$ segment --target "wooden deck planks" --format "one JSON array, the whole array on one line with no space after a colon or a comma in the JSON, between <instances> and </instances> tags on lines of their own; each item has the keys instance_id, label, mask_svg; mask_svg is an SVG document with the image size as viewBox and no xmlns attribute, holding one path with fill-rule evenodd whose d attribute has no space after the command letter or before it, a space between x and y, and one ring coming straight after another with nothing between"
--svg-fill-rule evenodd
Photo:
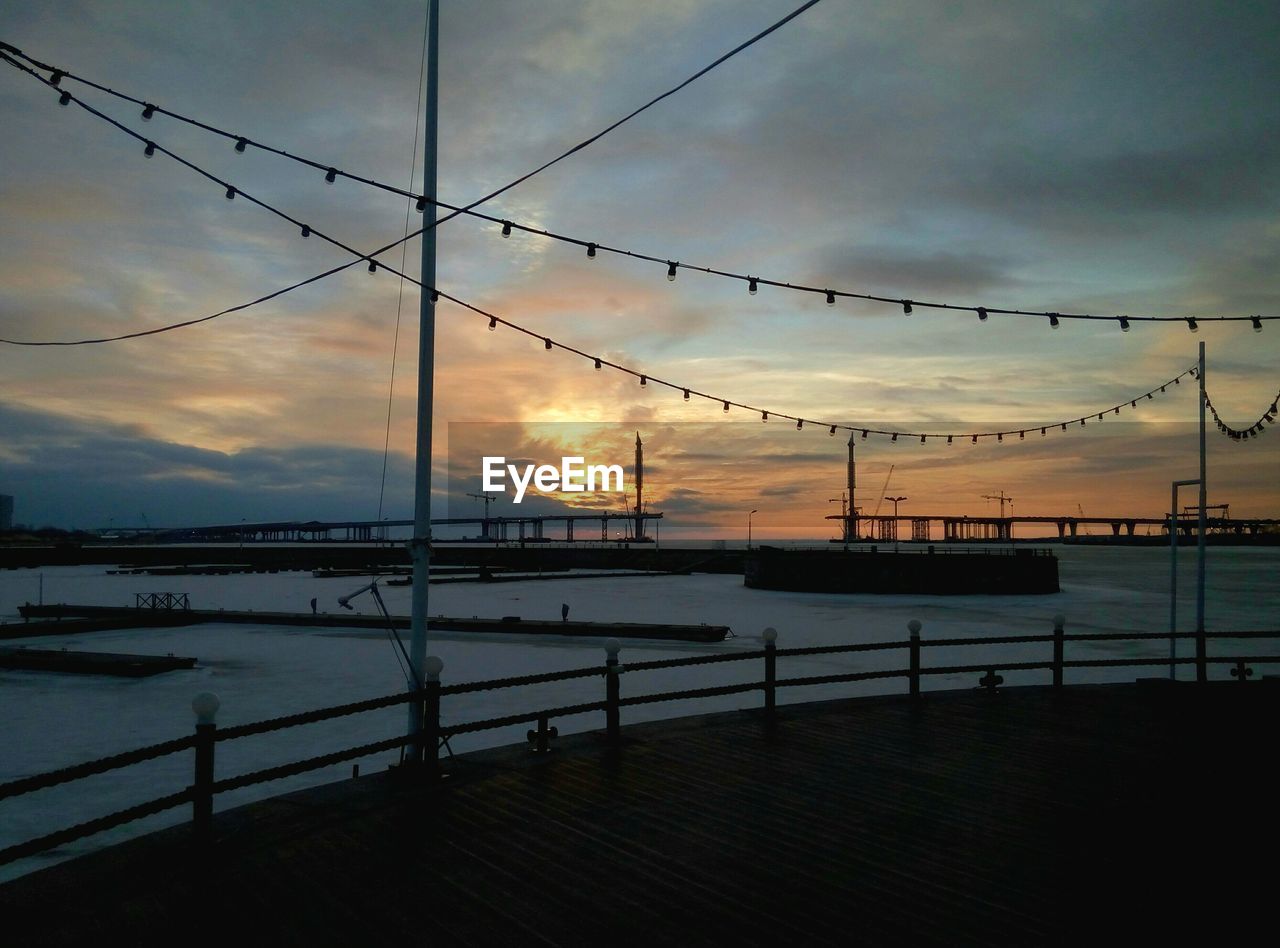
<instances>
[{"instance_id":1,"label":"wooden deck planks","mask_svg":"<svg viewBox=\"0 0 1280 948\"><path fill-rule=\"evenodd\" d=\"M222 939L315 945L368 943L408 936L432 945L1068 944L1141 930L1147 937L1230 923L1236 935L1250 922L1238 908L1269 890L1269 879L1250 875L1244 856L1278 841L1257 757L1270 743L1280 689L1262 682L1192 687L1119 686L928 693L916 707L901 697L782 707L774 725L754 711L626 727L622 747L610 749L599 733L571 736L542 759L515 748L457 757L445 785L430 790L384 773L219 814L205 875L184 871L194 860L183 829L171 830L0 886L0 930L38 933L40 944L82 944L117 932L138 943L158 944L199 917Z\"/></svg>"}]
</instances>

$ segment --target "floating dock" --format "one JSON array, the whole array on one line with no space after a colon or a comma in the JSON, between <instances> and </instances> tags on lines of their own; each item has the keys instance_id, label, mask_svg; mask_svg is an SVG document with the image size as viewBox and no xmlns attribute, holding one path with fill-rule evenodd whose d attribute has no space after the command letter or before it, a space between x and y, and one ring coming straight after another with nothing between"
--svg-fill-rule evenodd
<instances>
[{"instance_id":1,"label":"floating dock","mask_svg":"<svg viewBox=\"0 0 1280 948\"><path fill-rule=\"evenodd\" d=\"M27 604L18 609L27 622L0 626L0 638L71 634L109 629L175 627L207 623L243 623L334 628L355 628L386 629L388 623L382 616L350 613L312 613L179 609L140 609L133 607L57 604L39 606ZM428 620L428 630L488 634L557 635L711 642L721 641L731 632L729 626L542 620L510 616L498 618L432 616ZM409 617L395 616L390 618L396 629L409 629Z\"/></svg>"},{"instance_id":2,"label":"floating dock","mask_svg":"<svg viewBox=\"0 0 1280 948\"><path fill-rule=\"evenodd\" d=\"M0 669L46 671L69 673L107 675L126 677L146 677L175 670L194 668L197 660L193 657L162 656L6 647L0 647Z\"/></svg>"},{"instance_id":3,"label":"floating dock","mask_svg":"<svg viewBox=\"0 0 1280 948\"><path fill-rule=\"evenodd\" d=\"M1058 560L1050 551L1027 548L992 549L957 551L929 547L925 550L906 552L871 550L789 550L765 546L746 554L744 583L747 587L772 590L835 593L967 595L1049 594L1059 592Z\"/></svg>"}]
</instances>

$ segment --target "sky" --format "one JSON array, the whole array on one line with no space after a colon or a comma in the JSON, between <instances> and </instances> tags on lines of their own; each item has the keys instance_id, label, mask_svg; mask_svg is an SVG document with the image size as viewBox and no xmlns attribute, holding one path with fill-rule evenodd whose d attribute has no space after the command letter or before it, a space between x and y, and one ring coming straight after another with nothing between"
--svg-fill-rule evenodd
<instances>
[{"instance_id":1,"label":"sky","mask_svg":"<svg viewBox=\"0 0 1280 948\"><path fill-rule=\"evenodd\" d=\"M856 293L1046 312L1184 316L1280 314L1280 59L1280 8L1263 3L826 1L607 136L481 208L496 217L685 264ZM1062 322L902 307L763 287L750 296L742 282L603 253L460 218L438 228L438 287L532 331L531 339L441 300L435 345L435 515L478 516L479 473L449 450L454 425L485 422L509 432L508 459L574 454L629 466L636 431L646 440L645 504L665 514L663 535L739 536L752 508L757 537L825 536L845 479L846 435L721 407L719 398L821 422L929 433L1034 428L1026 440L952 444L873 436L858 443L858 506L871 511L885 494L908 497L902 512L991 515L1002 490L1020 514L1163 515L1172 479L1197 475L1196 390L1188 379L1130 411L1128 402L1190 368L1205 341L1209 396L1230 425L1252 426L1280 389L1280 322L1204 324L1196 335L1180 323ZM106 345L36 348L0 345L0 493L14 495L16 522L79 528L412 516L419 293L414 285L359 265L262 305L184 329ZM244 303L348 261L348 255L157 153L0 62L0 338L64 341L151 329ZM417 120L426 3L94 1L8 5L0 16L0 39L41 61L252 140L418 193L421 189ZM458 205L478 199L606 127L794 9L799 0L445 1L441 6L439 199ZM344 243L368 252L422 225L402 198L231 143L65 79L63 88L182 158ZM1209 504L1229 503L1234 516L1280 516L1280 434L1236 443L1209 429ZM544 347L541 336L716 397L698 400ZM1119 406L1107 422L1039 435L1039 427ZM418 240L408 242L404 272L419 274ZM590 509L613 500L559 497Z\"/></svg>"}]
</instances>

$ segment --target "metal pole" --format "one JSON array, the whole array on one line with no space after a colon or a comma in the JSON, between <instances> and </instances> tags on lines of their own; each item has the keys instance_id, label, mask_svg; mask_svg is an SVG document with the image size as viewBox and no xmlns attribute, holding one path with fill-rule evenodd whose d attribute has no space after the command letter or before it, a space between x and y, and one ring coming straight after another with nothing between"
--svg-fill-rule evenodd
<instances>
[{"instance_id":1,"label":"metal pole","mask_svg":"<svg viewBox=\"0 0 1280 948\"><path fill-rule=\"evenodd\" d=\"M1170 680L1176 680L1176 672L1177 588L1177 558L1178 542L1177 529L1178 491L1180 487L1200 484L1199 479L1185 479L1171 482L1170 530L1171 540L1170 623Z\"/></svg>"},{"instance_id":2,"label":"metal pole","mask_svg":"<svg viewBox=\"0 0 1280 948\"><path fill-rule=\"evenodd\" d=\"M1197 566L1197 614L1196 635L1197 681L1207 682L1205 635L1205 603L1207 503L1206 456L1206 419L1205 344L1203 340L1199 344L1198 370L1199 384L1199 500Z\"/></svg>"},{"instance_id":3,"label":"metal pole","mask_svg":"<svg viewBox=\"0 0 1280 948\"><path fill-rule=\"evenodd\" d=\"M433 292L436 276L436 230L429 226L422 234L417 433L416 444L414 533L410 545L413 569L409 692L424 688L423 670L426 657L431 519L432 428L435 321ZM438 60L439 0L429 0L428 21L423 166L423 194L429 199L424 213L432 215L428 223L435 221L436 211L431 201L436 195L438 103ZM410 701L408 711L408 733L415 736L423 725L417 703ZM421 759L422 744L414 743L418 763Z\"/></svg>"}]
</instances>

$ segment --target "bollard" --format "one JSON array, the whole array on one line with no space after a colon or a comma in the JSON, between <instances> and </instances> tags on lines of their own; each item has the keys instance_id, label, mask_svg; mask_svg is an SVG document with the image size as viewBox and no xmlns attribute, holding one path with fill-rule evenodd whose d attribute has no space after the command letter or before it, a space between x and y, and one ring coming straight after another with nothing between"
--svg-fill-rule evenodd
<instances>
[{"instance_id":1,"label":"bollard","mask_svg":"<svg viewBox=\"0 0 1280 948\"><path fill-rule=\"evenodd\" d=\"M533 752L539 754L546 754L550 752L550 740L558 736L558 728L549 725L549 720L547 714L540 714L537 720L537 729L527 731L527 738L532 747Z\"/></svg>"},{"instance_id":2,"label":"bollard","mask_svg":"<svg viewBox=\"0 0 1280 948\"><path fill-rule=\"evenodd\" d=\"M1053 616L1053 665L1052 672L1054 689L1060 689L1063 685L1064 637L1065 617L1061 614Z\"/></svg>"},{"instance_id":3,"label":"bollard","mask_svg":"<svg viewBox=\"0 0 1280 948\"><path fill-rule=\"evenodd\" d=\"M221 702L214 693L202 692L192 700L191 707L197 718L196 733L194 782L192 788L193 825L197 841L201 844L207 844L211 839L214 757L216 727L215 718Z\"/></svg>"},{"instance_id":4,"label":"bollard","mask_svg":"<svg viewBox=\"0 0 1280 948\"><path fill-rule=\"evenodd\" d=\"M607 735L610 742L615 743L619 740L620 734L619 693L619 671L618 654L620 650L620 642L615 638L610 638L605 641L606 661L606 719Z\"/></svg>"},{"instance_id":5,"label":"bollard","mask_svg":"<svg viewBox=\"0 0 1280 948\"><path fill-rule=\"evenodd\" d=\"M920 637L921 623L915 619L908 621L908 628L910 636L909 643L909 692L912 699L918 699L920 694L920 652L921 644Z\"/></svg>"},{"instance_id":6,"label":"bollard","mask_svg":"<svg viewBox=\"0 0 1280 948\"><path fill-rule=\"evenodd\" d=\"M425 775L428 780L436 780L439 775L439 763L438 756L440 725L440 676L443 666L442 660L435 656L428 656L424 663L425 679L422 707L422 722L415 748L416 759L425 765Z\"/></svg>"},{"instance_id":7,"label":"bollard","mask_svg":"<svg viewBox=\"0 0 1280 948\"><path fill-rule=\"evenodd\" d=\"M762 637L764 641L765 663L764 708L767 716L770 720L774 716L775 708L776 676L776 644L777 630L772 627L768 627L763 630Z\"/></svg>"}]
</instances>

